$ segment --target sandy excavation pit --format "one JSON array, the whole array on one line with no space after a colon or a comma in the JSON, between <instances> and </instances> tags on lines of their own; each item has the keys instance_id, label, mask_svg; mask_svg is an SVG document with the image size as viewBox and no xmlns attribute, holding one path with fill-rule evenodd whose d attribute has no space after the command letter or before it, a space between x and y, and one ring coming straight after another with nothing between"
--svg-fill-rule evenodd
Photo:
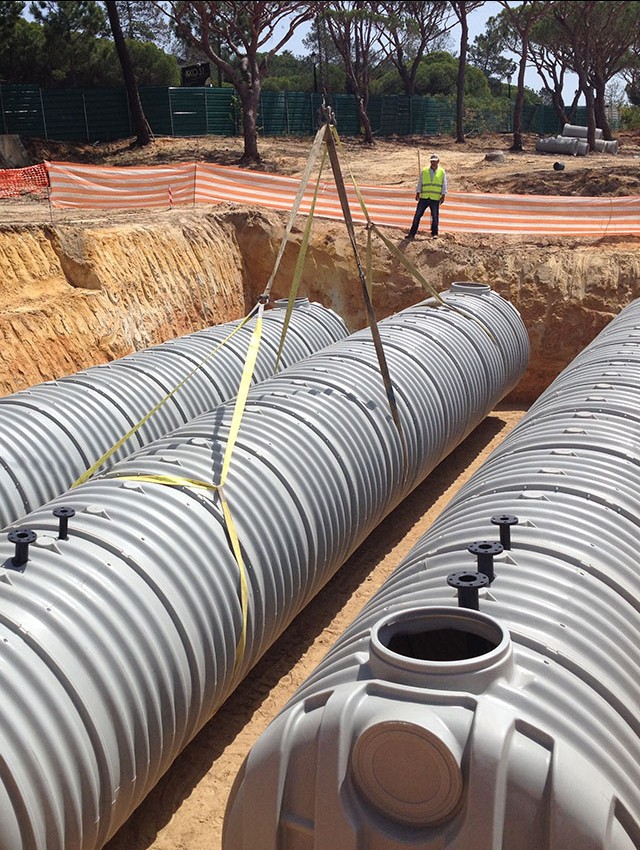
<instances>
[{"instance_id":1,"label":"sandy excavation pit","mask_svg":"<svg viewBox=\"0 0 640 850\"><path fill-rule=\"evenodd\" d=\"M640 239L446 234L436 243L420 238L405 249L436 290L446 289L452 281L471 280L488 283L519 310L529 331L532 349L530 368L519 386L451 456L388 517L268 652L222 708L189 745L135 813L106 846L112 850L219 850L225 801L242 760L264 728L462 484L520 419L529 404L595 335L640 292ZM0 391L2 395L118 357L181 334L240 317L252 307L270 275L287 216L259 209L228 206L119 213L50 211L46 201L23 197L0 202L4 222L0 228ZM507 154L505 163L492 165L483 161L486 151L508 147L509 137L472 141L466 149L438 139L421 144L422 159L435 148L456 190L572 194L617 195L639 194L640 150L637 139L628 138L617 157L599 155L569 162L564 173L551 172L551 158L533 154L531 140L524 154ZM337 311L354 331L366 322L349 242L343 225L317 220L300 293ZM115 144L101 149L31 150L34 156L76 161L92 156L109 165L200 158L231 164L237 155L236 140L157 140L155 150L136 152ZM408 207L413 208L417 148L408 143L378 142L374 155L354 143L347 148L358 180L407 186ZM414 303L428 294L374 241L374 303L379 319ZM303 168L309 140L264 143L265 169L295 175ZM274 298L287 296L303 224L300 220L275 283ZM364 232L358 234L364 252Z\"/></svg>"}]
</instances>

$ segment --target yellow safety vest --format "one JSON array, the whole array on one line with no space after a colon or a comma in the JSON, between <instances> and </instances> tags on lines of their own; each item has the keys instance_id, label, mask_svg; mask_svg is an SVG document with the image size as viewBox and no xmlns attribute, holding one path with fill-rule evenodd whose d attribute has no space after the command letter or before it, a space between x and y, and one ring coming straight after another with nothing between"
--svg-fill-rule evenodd
<instances>
[{"instance_id":1,"label":"yellow safety vest","mask_svg":"<svg viewBox=\"0 0 640 850\"><path fill-rule=\"evenodd\" d=\"M419 197L434 200L440 200L442 196L442 188L445 174L444 169L440 167L436 170L432 181L429 167L425 167L422 172L421 192Z\"/></svg>"}]
</instances>

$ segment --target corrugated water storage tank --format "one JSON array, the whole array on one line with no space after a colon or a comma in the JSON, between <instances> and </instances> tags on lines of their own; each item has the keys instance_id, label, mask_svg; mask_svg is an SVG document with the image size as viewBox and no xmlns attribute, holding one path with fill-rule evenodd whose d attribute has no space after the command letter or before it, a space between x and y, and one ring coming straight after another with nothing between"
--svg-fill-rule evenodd
<instances>
[{"instance_id":1,"label":"corrugated water storage tank","mask_svg":"<svg viewBox=\"0 0 640 850\"><path fill-rule=\"evenodd\" d=\"M225 818L222 850L333 850L423 848L445 850L629 850L640 847L640 511L640 301L634 301L591 343L545 392L507 438L468 481L254 745L235 783Z\"/></svg>"},{"instance_id":2,"label":"corrugated water storage tank","mask_svg":"<svg viewBox=\"0 0 640 850\"><path fill-rule=\"evenodd\" d=\"M369 329L357 332L250 390L225 489L243 553L244 573L234 559L217 495L196 483L217 480L233 415L233 403L222 405L132 455L107 472L29 514L0 546L0 850L97 850L112 836L204 723L208 721L257 660L377 524L465 436L520 379L528 359L528 337L520 317L509 303L483 285L455 284L443 296L446 306L426 301L379 323L406 442L406 454L393 421ZM247 581L247 610L243 612L241 574Z\"/></svg>"},{"instance_id":3,"label":"corrugated water storage tank","mask_svg":"<svg viewBox=\"0 0 640 850\"><path fill-rule=\"evenodd\" d=\"M112 457L105 467L236 395L255 319L251 320L213 355L209 356L241 322L231 322L199 331L98 366L0 398L0 529L68 489L73 483L195 369L195 373L167 401ZM281 367L287 366L348 335L344 322L331 310L305 299L296 299L282 353ZM253 379L255 383L273 375L287 304L279 301L264 314L262 344Z\"/></svg>"}]
</instances>

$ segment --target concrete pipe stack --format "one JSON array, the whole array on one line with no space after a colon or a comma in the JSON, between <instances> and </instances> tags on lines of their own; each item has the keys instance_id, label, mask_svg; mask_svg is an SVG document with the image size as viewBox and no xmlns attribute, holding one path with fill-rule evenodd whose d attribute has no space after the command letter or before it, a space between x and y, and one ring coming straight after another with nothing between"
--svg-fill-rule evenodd
<instances>
[{"instance_id":1,"label":"concrete pipe stack","mask_svg":"<svg viewBox=\"0 0 640 850\"><path fill-rule=\"evenodd\" d=\"M640 301L634 301L561 374L454 499L257 742L246 761L229 802L223 839L223 850L332 850L424 848L443 850L541 850L631 850L640 847L640 578L638 563L640 521Z\"/></svg>"},{"instance_id":2,"label":"concrete pipe stack","mask_svg":"<svg viewBox=\"0 0 640 850\"><path fill-rule=\"evenodd\" d=\"M230 322L193 333L101 365L0 398L0 527L4 527L67 489L193 371L197 370L137 432L116 451L106 466L236 395L255 318L251 320L211 357L212 352L240 323ZM306 299L297 299L284 344L280 365L287 366L348 335L346 325L336 313ZM254 383L272 376L286 313L282 302L277 302L275 308L264 313L263 342L255 369Z\"/></svg>"},{"instance_id":3,"label":"concrete pipe stack","mask_svg":"<svg viewBox=\"0 0 640 850\"><path fill-rule=\"evenodd\" d=\"M573 125L566 123L563 127L562 135L538 138L536 142L536 151L556 153L573 156L584 156L588 154L589 150L587 139L587 128L579 125ZM617 155L619 147L617 140L603 140L603 129L597 128L595 132L595 151Z\"/></svg>"},{"instance_id":4,"label":"concrete pipe stack","mask_svg":"<svg viewBox=\"0 0 640 850\"><path fill-rule=\"evenodd\" d=\"M568 138L561 135L556 136L544 137L536 139L536 151L548 153L558 153L567 156L585 156L588 152L588 144L585 139L573 138Z\"/></svg>"},{"instance_id":5,"label":"concrete pipe stack","mask_svg":"<svg viewBox=\"0 0 640 850\"><path fill-rule=\"evenodd\" d=\"M392 416L369 329L362 330L251 388L224 489L243 552L243 570L234 558L217 494L205 485L218 477L232 421L233 403L224 404L116 464L113 468L24 517L0 545L0 850L97 850L113 835L188 742L212 716L250 668L369 533L495 405L520 380L528 360L528 336L519 315L509 303L481 284L454 284L443 296L444 306L430 299L379 323L397 401L405 449ZM243 609L242 577L246 578L247 608Z\"/></svg>"}]
</instances>

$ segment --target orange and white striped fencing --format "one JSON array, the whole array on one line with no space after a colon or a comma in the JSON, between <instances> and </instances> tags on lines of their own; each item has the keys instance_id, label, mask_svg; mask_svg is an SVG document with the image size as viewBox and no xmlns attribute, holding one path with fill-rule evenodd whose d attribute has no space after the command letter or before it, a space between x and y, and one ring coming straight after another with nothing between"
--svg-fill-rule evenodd
<instances>
[{"instance_id":1,"label":"orange and white striped fencing","mask_svg":"<svg viewBox=\"0 0 640 850\"><path fill-rule=\"evenodd\" d=\"M104 209L177 206L187 204L236 203L291 211L299 186L299 180L289 177L205 163L190 163L145 167L112 167L50 162L47 166L51 188L51 205L57 208L91 208ZM616 197L586 197L480 194L450 192L441 210L440 227L442 232L462 232L597 236L612 235L640 235L640 196ZM377 225L409 229L415 207L413 188L359 186L370 217ZM320 184L315 214L321 217L341 220L342 212L336 188L332 178ZM354 187L347 189L353 220L359 223L365 222ZM315 187L310 182L299 209L302 214L309 212ZM428 212L424 227L428 228Z\"/></svg>"},{"instance_id":2,"label":"orange and white striped fencing","mask_svg":"<svg viewBox=\"0 0 640 850\"><path fill-rule=\"evenodd\" d=\"M89 165L61 162L46 162L51 189L50 198L52 207L86 209L161 208L194 203L196 169L194 163L139 167L117 167Z\"/></svg>"}]
</instances>

